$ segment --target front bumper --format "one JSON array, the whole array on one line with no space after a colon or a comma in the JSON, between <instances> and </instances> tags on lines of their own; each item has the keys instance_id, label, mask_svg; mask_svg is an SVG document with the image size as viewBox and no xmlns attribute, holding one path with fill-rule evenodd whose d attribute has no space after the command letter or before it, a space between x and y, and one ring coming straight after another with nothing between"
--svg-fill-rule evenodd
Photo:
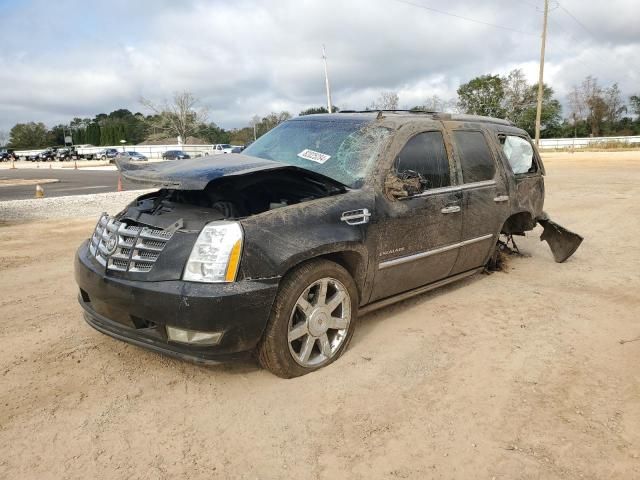
<instances>
[{"instance_id":1,"label":"front bumper","mask_svg":"<svg viewBox=\"0 0 640 480\"><path fill-rule=\"evenodd\" d=\"M84 310L86 322L103 333L130 343L184 359L204 363L216 363L237 357L255 347L263 332L269 317L278 287L279 278L260 280L245 280L227 284L205 284L178 280L149 282L128 280L109 276L104 267L94 260L85 241L78 250L75 260L75 277L80 289L79 302ZM178 343L169 341L166 335L166 325L193 330L224 332L219 344L213 346L203 346Z\"/></svg>"}]
</instances>

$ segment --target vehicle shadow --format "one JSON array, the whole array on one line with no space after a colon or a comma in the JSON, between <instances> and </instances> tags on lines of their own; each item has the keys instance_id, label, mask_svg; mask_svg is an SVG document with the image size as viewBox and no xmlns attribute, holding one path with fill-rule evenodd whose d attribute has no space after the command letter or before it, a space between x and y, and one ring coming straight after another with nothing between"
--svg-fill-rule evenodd
<instances>
[{"instance_id":1,"label":"vehicle shadow","mask_svg":"<svg viewBox=\"0 0 640 480\"><path fill-rule=\"evenodd\" d=\"M393 317L398 316L411 309L417 306L423 306L428 308L428 303L436 298L447 295L476 282L486 280L487 274L483 273L479 273L469 277L418 295L416 296L362 315L358 320L358 325L350 346L352 347L357 344L364 343L369 335L375 331L382 322L391 321ZM502 272L496 272L493 274L502 274Z\"/></svg>"},{"instance_id":2,"label":"vehicle shadow","mask_svg":"<svg viewBox=\"0 0 640 480\"><path fill-rule=\"evenodd\" d=\"M375 331L382 322L391 321L395 317L417 306L427 306L429 302L438 297L447 295L473 283L485 280L486 274L479 273L470 277L399 302L366 314L359 318L357 328L351 343L350 348L366 342L367 337ZM254 373L262 370L257 361L253 355L248 355L244 358L219 365L193 365L193 368L199 369L204 372L237 375L244 375ZM501 274L501 271L494 274Z\"/></svg>"}]
</instances>

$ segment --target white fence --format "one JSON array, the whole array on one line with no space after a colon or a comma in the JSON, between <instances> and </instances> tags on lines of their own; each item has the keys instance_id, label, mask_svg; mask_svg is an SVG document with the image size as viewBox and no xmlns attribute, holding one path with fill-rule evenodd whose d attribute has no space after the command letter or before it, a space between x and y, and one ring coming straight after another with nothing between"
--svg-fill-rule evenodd
<instances>
[{"instance_id":1,"label":"white fence","mask_svg":"<svg viewBox=\"0 0 640 480\"><path fill-rule=\"evenodd\" d=\"M608 146L613 143L618 143L622 148L626 145L636 144L640 144L640 136L618 136L616 137L597 137L575 138L540 139L539 147L541 150L546 149L566 149L573 148L578 149L590 147L595 148L604 144Z\"/></svg>"},{"instance_id":2,"label":"white fence","mask_svg":"<svg viewBox=\"0 0 640 480\"><path fill-rule=\"evenodd\" d=\"M120 152L125 151L134 151L146 156L150 159L161 159L163 153L170 150L178 150L183 151L193 157L203 156L214 153L214 145L183 145L173 144L171 145L125 145L93 147L77 147L78 154L83 155L95 155L105 149L115 149ZM26 156L42 152L46 149L39 149L35 150L25 150L15 151L16 155L21 158Z\"/></svg>"},{"instance_id":3,"label":"white fence","mask_svg":"<svg viewBox=\"0 0 640 480\"><path fill-rule=\"evenodd\" d=\"M78 147L77 152L82 155L95 154L105 149L110 148L120 151L135 151L152 159L161 159L163 153L169 150L181 150L193 157L203 156L214 153L214 145L184 145L172 144L170 145L125 145L94 147ZM640 144L640 136L619 136L615 137L602 137L568 138L540 139L540 143L539 147L541 150L550 149L566 149L573 148L578 149L590 147L598 147L599 144L605 144L618 143L622 146L634 144ZM18 157L24 157L44 151L44 149L36 150L23 150L15 152Z\"/></svg>"}]
</instances>

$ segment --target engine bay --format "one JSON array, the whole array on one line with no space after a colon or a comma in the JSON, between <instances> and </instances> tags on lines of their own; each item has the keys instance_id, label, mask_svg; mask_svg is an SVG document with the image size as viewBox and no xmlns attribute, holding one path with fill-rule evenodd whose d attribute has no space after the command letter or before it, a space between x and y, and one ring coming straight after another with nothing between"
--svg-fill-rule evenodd
<instances>
[{"instance_id":1,"label":"engine bay","mask_svg":"<svg viewBox=\"0 0 640 480\"><path fill-rule=\"evenodd\" d=\"M163 189L141 196L118 215L118 219L159 228L167 228L181 220L185 229L198 229L210 221L228 219L237 220L272 210L346 192L346 188L330 182L323 182L316 177L312 178L295 171L265 171L241 176L220 178L210 182L204 190Z\"/></svg>"}]
</instances>

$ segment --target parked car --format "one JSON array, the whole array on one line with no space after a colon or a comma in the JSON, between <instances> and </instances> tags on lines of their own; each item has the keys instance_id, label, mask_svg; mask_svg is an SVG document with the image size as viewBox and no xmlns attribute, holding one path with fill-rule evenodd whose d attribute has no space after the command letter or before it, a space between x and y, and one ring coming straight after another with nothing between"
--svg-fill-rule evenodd
<instances>
[{"instance_id":1,"label":"parked car","mask_svg":"<svg viewBox=\"0 0 640 480\"><path fill-rule=\"evenodd\" d=\"M41 161L50 161L55 159L56 155L56 150L58 149L52 148L47 148L39 154L38 160Z\"/></svg>"},{"instance_id":2,"label":"parked car","mask_svg":"<svg viewBox=\"0 0 640 480\"><path fill-rule=\"evenodd\" d=\"M56 154L55 156L58 161L68 161L72 159L76 154L75 150L71 147L61 147L63 148L59 148L56 150Z\"/></svg>"},{"instance_id":3,"label":"parked car","mask_svg":"<svg viewBox=\"0 0 640 480\"><path fill-rule=\"evenodd\" d=\"M556 261L564 261L575 252L583 238L553 223L544 212L544 165L526 132L503 120L466 115L359 112L298 117L283 123L254 142L243 154L140 166L118 159L117 164L124 178L161 189L141 196L115 216L101 215L92 236L81 245L75 259L75 277L80 289L79 301L89 324L109 336L184 359L207 363L235 358L243 352L255 352L261 365L282 378L306 374L334 362L347 348L361 314L473 275L495 260L503 236L522 235L540 223Z\"/></svg>"},{"instance_id":4,"label":"parked car","mask_svg":"<svg viewBox=\"0 0 640 480\"><path fill-rule=\"evenodd\" d=\"M11 160L16 158L15 155L14 150L10 149L2 149L0 152L0 161L11 161Z\"/></svg>"},{"instance_id":5,"label":"parked car","mask_svg":"<svg viewBox=\"0 0 640 480\"><path fill-rule=\"evenodd\" d=\"M109 159L109 160L113 159L117 156L119 152L117 149L113 148L108 148L102 150L95 155L98 159L105 160Z\"/></svg>"},{"instance_id":6,"label":"parked car","mask_svg":"<svg viewBox=\"0 0 640 480\"><path fill-rule=\"evenodd\" d=\"M241 153L244 149L246 147L242 146L233 146L231 152L229 153Z\"/></svg>"},{"instance_id":7,"label":"parked car","mask_svg":"<svg viewBox=\"0 0 640 480\"><path fill-rule=\"evenodd\" d=\"M135 151L129 151L125 153L133 160L138 161L147 161L148 159L146 156L139 153Z\"/></svg>"},{"instance_id":8,"label":"parked car","mask_svg":"<svg viewBox=\"0 0 640 480\"><path fill-rule=\"evenodd\" d=\"M40 152L36 153L33 153L26 155L25 160L28 161L35 162L40 161Z\"/></svg>"},{"instance_id":9,"label":"parked car","mask_svg":"<svg viewBox=\"0 0 640 480\"><path fill-rule=\"evenodd\" d=\"M179 150L171 150L164 152L162 155L162 159L166 160L189 159L191 158L188 154L183 151Z\"/></svg>"},{"instance_id":10,"label":"parked car","mask_svg":"<svg viewBox=\"0 0 640 480\"><path fill-rule=\"evenodd\" d=\"M232 151L234 147L232 145L228 144L217 144L213 146L213 150L212 154L216 155L219 154L224 154L233 153Z\"/></svg>"}]
</instances>

